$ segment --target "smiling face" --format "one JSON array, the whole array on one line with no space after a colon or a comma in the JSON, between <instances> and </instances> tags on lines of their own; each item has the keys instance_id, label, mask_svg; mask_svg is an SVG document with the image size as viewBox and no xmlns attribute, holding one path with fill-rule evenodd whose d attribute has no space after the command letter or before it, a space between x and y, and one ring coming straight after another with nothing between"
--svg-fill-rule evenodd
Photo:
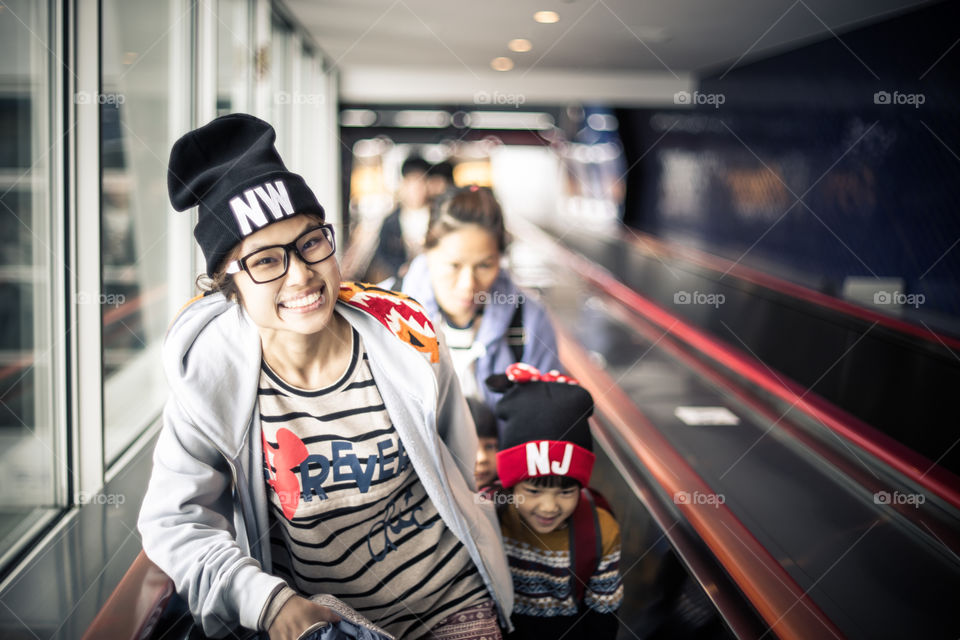
<instances>
[{"instance_id":1,"label":"smiling face","mask_svg":"<svg viewBox=\"0 0 960 640\"><path fill-rule=\"evenodd\" d=\"M522 481L514 487L515 504L521 518L526 525L534 532L543 535L551 532L562 526L573 513L579 501L580 489L579 485L547 487L536 485L528 481Z\"/></svg>"},{"instance_id":2,"label":"smiling face","mask_svg":"<svg viewBox=\"0 0 960 640\"><path fill-rule=\"evenodd\" d=\"M278 279L264 283L255 283L244 270L233 276L244 308L258 327L264 340L283 339L298 336L320 335L330 325L341 282L339 268L334 256L315 264L306 264L292 252L288 257L289 266L286 274ZM266 246L290 243L305 231L320 224L317 218L300 214L271 224L246 237L235 252L237 257L242 257Z\"/></svg>"},{"instance_id":3,"label":"smiling face","mask_svg":"<svg viewBox=\"0 0 960 640\"><path fill-rule=\"evenodd\" d=\"M427 253L431 284L439 307L459 326L467 324L474 315L480 299L477 294L488 291L499 273L500 253L497 240L493 234L478 225L469 224L445 234Z\"/></svg>"}]
</instances>

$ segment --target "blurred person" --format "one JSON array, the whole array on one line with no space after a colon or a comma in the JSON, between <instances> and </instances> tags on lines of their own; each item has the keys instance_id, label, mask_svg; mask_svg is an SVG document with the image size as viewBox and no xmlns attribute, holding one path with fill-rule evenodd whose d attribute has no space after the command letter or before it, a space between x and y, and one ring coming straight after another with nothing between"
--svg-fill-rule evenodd
<instances>
[{"instance_id":1,"label":"blurred person","mask_svg":"<svg viewBox=\"0 0 960 640\"><path fill-rule=\"evenodd\" d=\"M400 284L400 290L422 303L445 336L465 396L483 399L492 408L499 396L481 383L486 377L520 360L543 370L560 369L554 329L543 307L535 300L527 298L513 282L507 270L500 266L508 241L501 208L490 189L476 185L456 190L432 210L424 244L425 253L413 260L407 273Z\"/></svg>"},{"instance_id":2,"label":"blurred person","mask_svg":"<svg viewBox=\"0 0 960 640\"><path fill-rule=\"evenodd\" d=\"M430 202L436 202L444 196L446 192L454 187L454 177L453 179L454 165L449 161L446 160L435 164L430 168L427 177L427 197Z\"/></svg>"},{"instance_id":3,"label":"blurred person","mask_svg":"<svg viewBox=\"0 0 960 640\"><path fill-rule=\"evenodd\" d=\"M496 456L498 449L498 441L497 424L493 411L479 398L466 397L467 403L474 422L478 439L478 445L475 472L475 479L478 490L483 492L490 488L497 488L497 477Z\"/></svg>"},{"instance_id":4,"label":"blurred person","mask_svg":"<svg viewBox=\"0 0 960 640\"><path fill-rule=\"evenodd\" d=\"M369 265L365 279L370 282L379 282L404 275L408 262L423 251L423 242L429 219L428 175L431 165L419 156L410 156L403 163L401 169L401 178L398 194L399 203L395 210L384 219L380 227L378 245Z\"/></svg>"},{"instance_id":5,"label":"blurred person","mask_svg":"<svg viewBox=\"0 0 960 640\"><path fill-rule=\"evenodd\" d=\"M498 619L506 626L512 605L512 588L493 507L475 501L476 435L443 341L420 305L399 294L340 280L332 226L325 222L324 210L301 176L287 170L274 146L275 130L266 122L244 114L230 114L186 134L173 145L167 176L171 203L179 212L199 206L195 235L206 260L205 294L187 304L170 325L162 351L170 392L138 523L146 555L170 576L206 636L222 637L242 627L269 635L270 640L293 640L319 623L346 624L337 611L352 609L396 637L500 638Z\"/></svg>"}]
</instances>

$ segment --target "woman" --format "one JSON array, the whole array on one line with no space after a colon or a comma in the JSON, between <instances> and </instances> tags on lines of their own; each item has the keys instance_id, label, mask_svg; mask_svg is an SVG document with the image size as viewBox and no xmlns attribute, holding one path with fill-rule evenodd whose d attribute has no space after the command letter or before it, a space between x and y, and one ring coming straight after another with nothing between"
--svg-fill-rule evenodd
<instances>
[{"instance_id":1,"label":"woman","mask_svg":"<svg viewBox=\"0 0 960 640\"><path fill-rule=\"evenodd\" d=\"M171 325L164 343L164 362L171 392L139 521L145 553L171 577L207 635L223 636L237 626L267 632L272 640L295 638L316 622L339 620L334 612L307 599L312 594L332 594L395 636L444 638L470 624L488 637L498 637L497 616L506 626L512 603L510 580L492 509L473 500L473 464L477 442L445 348L420 306L395 293L340 281L331 226L324 224L324 211L301 177L287 171L273 145L276 133L267 123L247 115L233 113L185 135L172 148L168 178L171 201L177 210L200 206L195 235L204 253L211 291L185 307Z\"/></svg>"},{"instance_id":2,"label":"woman","mask_svg":"<svg viewBox=\"0 0 960 640\"><path fill-rule=\"evenodd\" d=\"M433 210L424 243L425 253L413 260L400 288L424 305L431 317L443 330L464 395L484 399L492 409L500 395L488 390L482 382L491 374L504 372L511 363L522 361L544 371L560 368L554 330L543 308L534 300L525 297L500 265L507 243L501 207L489 189L472 186L457 191Z\"/></svg>"}]
</instances>

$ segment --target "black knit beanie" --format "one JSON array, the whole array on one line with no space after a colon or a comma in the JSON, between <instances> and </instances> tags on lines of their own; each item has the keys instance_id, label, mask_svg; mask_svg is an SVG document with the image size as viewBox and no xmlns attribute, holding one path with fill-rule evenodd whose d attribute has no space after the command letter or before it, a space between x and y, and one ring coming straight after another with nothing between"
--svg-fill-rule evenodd
<instances>
[{"instance_id":1,"label":"black knit beanie","mask_svg":"<svg viewBox=\"0 0 960 640\"><path fill-rule=\"evenodd\" d=\"M181 212L199 204L198 221L193 232L205 257L207 274L212 276L228 253L245 237L273 222L295 214L310 213L324 217L324 210L302 177L287 170L274 145L276 134L272 126L262 120L246 114L231 114L219 117L207 124L182 136L173 146L170 156L168 172L168 191L173 208Z\"/></svg>"},{"instance_id":2,"label":"black knit beanie","mask_svg":"<svg viewBox=\"0 0 960 640\"><path fill-rule=\"evenodd\" d=\"M534 381L519 383L508 382L503 374L487 378L487 386L496 391L503 389L503 397L496 403L495 416L505 423L498 446L501 451L527 442L541 440L559 440L571 442L592 452L592 437L589 429L588 418L592 415L594 407L592 396L580 385L557 382Z\"/></svg>"},{"instance_id":3,"label":"black knit beanie","mask_svg":"<svg viewBox=\"0 0 960 640\"><path fill-rule=\"evenodd\" d=\"M497 467L500 479L504 487L508 488L527 478L546 475L564 475L575 478L584 486L588 485L595 458L588 421L594 410L593 399L589 392L577 384L553 381L512 382L505 375L499 374L488 377L485 382L491 390L504 393L495 408L495 415L505 423L498 444Z\"/></svg>"},{"instance_id":4,"label":"black knit beanie","mask_svg":"<svg viewBox=\"0 0 960 640\"><path fill-rule=\"evenodd\" d=\"M467 396L466 400L475 425L477 436L481 438L498 438L497 423L492 411L482 400Z\"/></svg>"}]
</instances>

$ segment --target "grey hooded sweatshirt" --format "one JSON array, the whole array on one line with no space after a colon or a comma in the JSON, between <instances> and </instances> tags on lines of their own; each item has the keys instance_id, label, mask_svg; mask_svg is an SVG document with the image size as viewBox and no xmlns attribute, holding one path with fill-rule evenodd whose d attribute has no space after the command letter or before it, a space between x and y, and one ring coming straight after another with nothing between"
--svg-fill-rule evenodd
<instances>
[{"instance_id":1,"label":"grey hooded sweatshirt","mask_svg":"<svg viewBox=\"0 0 960 640\"><path fill-rule=\"evenodd\" d=\"M164 340L163 359L171 394L164 411L164 423L154 452L154 466L138 522L146 555L171 577L205 634L220 638L238 625L256 630L265 606L284 581L271 573L268 513L257 392L262 357L258 329L241 306L216 293L190 302L173 321ZM493 504L476 498L473 473L478 440L446 349L419 305L411 299L374 288L344 282L335 309L358 331L369 353L369 364L385 405L422 484L444 522L467 549L499 611L502 625L508 626L513 600L512 583Z\"/></svg>"}]
</instances>

